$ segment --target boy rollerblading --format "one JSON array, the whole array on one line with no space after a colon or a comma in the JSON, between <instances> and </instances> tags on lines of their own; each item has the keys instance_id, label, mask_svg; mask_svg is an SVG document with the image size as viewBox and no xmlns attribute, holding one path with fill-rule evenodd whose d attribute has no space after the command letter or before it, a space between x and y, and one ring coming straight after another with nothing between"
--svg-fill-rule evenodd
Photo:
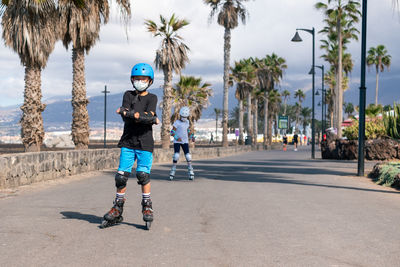
<instances>
[{"instance_id":1,"label":"boy rollerblading","mask_svg":"<svg viewBox=\"0 0 400 267\"><path fill-rule=\"evenodd\" d=\"M142 195L142 206L143 220L145 221L147 229L150 229L151 222L153 221L153 213L152 202L150 196L151 185L150 184L150 171L152 166L154 143L152 131L152 125L160 123L156 116L157 96L146 91L154 81L154 73L151 66L145 63L135 64L131 71L131 81L135 90L130 90L126 91L123 97L122 105L116 112L122 116L124 123L124 130L118 145L121 149L120 160L118 170L115 176L115 185L117 189L116 199L113 206L109 212L104 215L102 224L103 228L123 221L122 213L125 200L125 195L128 178L132 172L132 168L135 162L137 162L136 174L137 182L141 187Z\"/></svg>"}]
</instances>

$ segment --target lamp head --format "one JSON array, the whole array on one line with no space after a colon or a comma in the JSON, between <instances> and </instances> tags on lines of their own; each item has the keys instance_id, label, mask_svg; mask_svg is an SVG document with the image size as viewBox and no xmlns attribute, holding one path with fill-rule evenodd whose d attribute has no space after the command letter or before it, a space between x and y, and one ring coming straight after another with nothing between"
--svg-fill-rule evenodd
<instances>
[{"instance_id":1,"label":"lamp head","mask_svg":"<svg viewBox=\"0 0 400 267\"><path fill-rule=\"evenodd\" d=\"M294 42L302 42L303 41L298 33L298 32L297 30L294 36L291 41Z\"/></svg>"}]
</instances>

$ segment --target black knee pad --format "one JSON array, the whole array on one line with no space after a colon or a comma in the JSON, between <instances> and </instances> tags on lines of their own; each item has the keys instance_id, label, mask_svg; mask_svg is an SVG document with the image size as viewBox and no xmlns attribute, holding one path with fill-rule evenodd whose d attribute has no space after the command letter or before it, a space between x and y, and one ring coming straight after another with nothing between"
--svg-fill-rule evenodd
<instances>
[{"instance_id":1,"label":"black knee pad","mask_svg":"<svg viewBox=\"0 0 400 267\"><path fill-rule=\"evenodd\" d=\"M150 181L150 174L143 172L136 172L136 176L138 180L138 182L137 183L141 185L145 185L149 183Z\"/></svg>"},{"instance_id":2,"label":"black knee pad","mask_svg":"<svg viewBox=\"0 0 400 267\"><path fill-rule=\"evenodd\" d=\"M128 179L130 173L126 172L123 173L125 174L122 174L118 172L115 176L115 184L118 189L122 189L126 187Z\"/></svg>"}]
</instances>

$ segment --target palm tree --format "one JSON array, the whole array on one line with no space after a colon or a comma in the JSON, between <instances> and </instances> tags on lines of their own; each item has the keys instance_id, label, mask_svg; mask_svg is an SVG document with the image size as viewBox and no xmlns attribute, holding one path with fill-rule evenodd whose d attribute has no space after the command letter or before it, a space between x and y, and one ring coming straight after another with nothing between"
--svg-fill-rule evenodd
<instances>
[{"instance_id":1,"label":"palm tree","mask_svg":"<svg viewBox=\"0 0 400 267\"><path fill-rule=\"evenodd\" d=\"M204 3L211 7L210 20L218 13L218 24L224 27L225 31L224 36L224 86L223 115L223 144L222 142L223 147L228 147L228 141L227 137L228 129L227 122L228 124L228 100L229 78L230 59L231 39L231 30L238 26L239 19L245 24L247 15L247 11L242 3L249 0L204 0Z\"/></svg>"},{"instance_id":2,"label":"palm tree","mask_svg":"<svg viewBox=\"0 0 400 267\"><path fill-rule=\"evenodd\" d=\"M294 110L296 115L296 127L297 129L299 124L300 118L300 116L302 108L301 104L298 102L296 102L294 106Z\"/></svg>"},{"instance_id":3,"label":"palm tree","mask_svg":"<svg viewBox=\"0 0 400 267\"><path fill-rule=\"evenodd\" d=\"M20 107L22 111L22 116L20 120L21 126L21 138L26 152L40 151L44 136L43 120L42 115L46 105L41 102L42 95L41 90L41 71L45 68L49 56L53 50L57 37L57 19L55 1L44 1L34 0L36 1L2 1L0 5L0 15L2 15L2 19L1 23L3 30L2 36L6 45L14 50L19 56L21 64L25 67L25 77L24 104Z\"/></svg>"},{"instance_id":4,"label":"palm tree","mask_svg":"<svg viewBox=\"0 0 400 267\"><path fill-rule=\"evenodd\" d=\"M370 118L374 118L378 116L379 114L383 113L383 107L380 103L379 105L369 104L365 111L366 116Z\"/></svg>"},{"instance_id":5,"label":"palm tree","mask_svg":"<svg viewBox=\"0 0 400 267\"><path fill-rule=\"evenodd\" d=\"M319 2L314 6L319 10L323 10L326 17L325 21L328 26L323 30L321 32L333 35L332 40L336 40L337 46L337 52L338 56L337 63L335 66L336 74L336 79L337 81L334 96L335 96L334 125L338 132L338 136L342 137L341 129L342 115L343 97L343 93L340 86L342 84L343 74L343 46L352 39L357 39L355 32L359 32L354 28L354 24L358 22L361 15L359 9L361 4L357 1L351 0L327 0L327 3Z\"/></svg>"},{"instance_id":6,"label":"palm tree","mask_svg":"<svg viewBox=\"0 0 400 267\"><path fill-rule=\"evenodd\" d=\"M283 115L286 115L287 105L287 100L288 100L290 96L290 92L288 90L284 90L282 94L281 95L284 99L284 110Z\"/></svg>"},{"instance_id":7,"label":"palm tree","mask_svg":"<svg viewBox=\"0 0 400 267\"><path fill-rule=\"evenodd\" d=\"M370 66L375 65L376 71L376 84L375 101L375 105L378 105L378 97L379 77L379 73L384 71L385 66L388 70L391 64L391 56L387 54L387 51L384 45L379 45L375 48L376 47L371 47L368 52L367 60L367 65Z\"/></svg>"},{"instance_id":8,"label":"palm tree","mask_svg":"<svg viewBox=\"0 0 400 267\"><path fill-rule=\"evenodd\" d=\"M330 125L330 127L333 127L333 113L334 105L333 91L332 89L328 89L325 96L326 100L326 104L328 105L328 114L326 115L329 119ZM329 117L328 116L329 113Z\"/></svg>"},{"instance_id":9,"label":"palm tree","mask_svg":"<svg viewBox=\"0 0 400 267\"><path fill-rule=\"evenodd\" d=\"M278 89L273 89L275 90L270 91L268 95L268 100L269 104L268 106L269 110L267 115L269 116L268 121L268 145L272 145L272 123L275 118L275 124L274 122L275 128L275 134L277 134L277 127L276 117L280 108L281 98L281 94L280 96Z\"/></svg>"},{"instance_id":10,"label":"palm tree","mask_svg":"<svg viewBox=\"0 0 400 267\"><path fill-rule=\"evenodd\" d=\"M258 83L262 92L264 93L264 134L263 132L264 140L264 146L267 146L268 142L267 140L268 134L268 123L270 116L268 115L269 109L269 93L275 89L275 86L279 84L283 76L284 69L288 68L287 67L285 59L276 55L275 53L270 54L272 55L268 55L264 58L260 60L258 59L253 60L253 64L256 68Z\"/></svg>"},{"instance_id":11,"label":"palm tree","mask_svg":"<svg viewBox=\"0 0 400 267\"><path fill-rule=\"evenodd\" d=\"M221 110L217 108L214 108L214 111L216 122L215 137L217 141L217 136L218 124L218 120L221 113Z\"/></svg>"},{"instance_id":12,"label":"palm tree","mask_svg":"<svg viewBox=\"0 0 400 267\"><path fill-rule=\"evenodd\" d=\"M183 43L183 38L177 34L177 31L188 25L190 23L184 19L180 20L173 14L169 20L160 15L160 20L161 24L157 25L153 20L146 20L145 25L147 26L147 30L155 37L161 37L162 39L160 47L156 52L155 64L157 69L163 70L164 76L162 115L161 137L162 143L162 148L167 149L169 148L170 139L170 135L169 133L171 125L170 119L171 115L172 89L172 78L173 72L180 74L181 70L185 68L186 63L189 61L188 56L189 47Z\"/></svg>"},{"instance_id":13,"label":"palm tree","mask_svg":"<svg viewBox=\"0 0 400 267\"><path fill-rule=\"evenodd\" d=\"M300 89L298 89L295 93L294 98L298 98L298 105L296 105L296 115L297 113L296 120L296 125L300 124L299 123L299 118L302 108L302 102L304 101L305 97L305 96L304 92Z\"/></svg>"},{"instance_id":14,"label":"palm tree","mask_svg":"<svg viewBox=\"0 0 400 267\"><path fill-rule=\"evenodd\" d=\"M247 136L253 138L252 111L252 93L256 85L256 80L255 71L254 67L252 63L252 59L243 59L238 62L235 62L235 67L231 69L232 74L230 76L230 80L236 82L238 87L237 88L237 94L239 94L239 97L243 97L243 100L246 99L247 109ZM238 104L241 104L240 100Z\"/></svg>"},{"instance_id":15,"label":"palm tree","mask_svg":"<svg viewBox=\"0 0 400 267\"><path fill-rule=\"evenodd\" d=\"M253 120L253 136L254 144L257 144L258 130L258 116L259 100L262 100L263 96L263 93L259 88L255 87L252 93L253 97L253 102L252 100L253 106L253 115L254 113Z\"/></svg>"},{"instance_id":16,"label":"palm tree","mask_svg":"<svg viewBox=\"0 0 400 267\"><path fill-rule=\"evenodd\" d=\"M173 102L172 105L174 111L171 117L171 121L175 121L179 115L179 110L184 106L188 106L191 112L189 119L190 127L192 134L194 131L194 122L199 120L201 117L203 109L207 107L209 103L209 97L212 96L212 89L210 88L211 84L207 83L202 83L202 79L191 76L181 76L179 82L175 86L172 91Z\"/></svg>"},{"instance_id":17,"label":"palm tree","mask_svg":"<svg viewBox=\"0 0 400 267\"><path fill-rule=\"evenodd\" d=\"M306 107L305 107L301 109L301 118L303 126L303 133L305 136L306 132L306 126L310 124L311 122L311 116L312 110L310 108Z\"/></svg>"},{"instance_id":18,"label":"palm tree","mask_svg":"<svg viewBox=\"0 0 400 267\"><path fill-rule=\"evenodd\" d=\"M353 103L349 102L350 103L344 103L344 111L347 115L348 119L351 115L352 117L352 115L354 111L354 107Z\"/></svg>"},{"instance_id":19,"label":"palm tree","mask_svg":"<svg viewBox=\"0 0 400 267\"><path fill-rule=\"evenodd\" d=\"M109 0L76 1L64 0L58 0L58 8L60 16L61 34L61 38L64 46L67 50L69 46L72 42L72 62L73 68L72 99L72 108L73 106L71 133L73 141L75 145L75 149L87 149L89 142L89 116L87 106L89 102L86 95L85 66L85 51L87 55L90 50L96 43L99 37L101 23L107 23L109 18ZM126 22L130 17L131 13L129 0L116 0L120 7L121 12Z\"/></svg>"},{"instance_id":20,"label":"palm tree","mask_svg":"<svg viewBox=\"0 0 400 267\"><path fill-rule=\"evenodd\" d=\"M246 101L247 107L247 136L253 136L253 128L251 124L252 120L252 115L251 111L252 107L252 92L255 86L256 86L254 68L251 63L251 59L243 59L238 62L235 62L235 66L231 69L230 80L230 84L236 83L236 93L235 95L239 102L239 144L243 144L243 116L244 118L243 105L244 101Z\"/></svg>"}]
</instances>

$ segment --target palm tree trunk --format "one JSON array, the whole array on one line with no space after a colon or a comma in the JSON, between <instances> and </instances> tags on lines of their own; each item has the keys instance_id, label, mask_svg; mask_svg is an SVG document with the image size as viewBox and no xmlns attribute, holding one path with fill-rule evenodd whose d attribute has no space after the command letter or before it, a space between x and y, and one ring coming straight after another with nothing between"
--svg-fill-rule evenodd
<instances>
[{"instance_id":1,"label":"palm tree trunk","mask_svg":"<svg viewBox=\"0 0 400 267\"><path fill-rule=\"evenodd\" d=\"M337 85L336 83L337 91L337 115L335 128L337 128L337 134L340 139L342 136L342 132L341 128L343 117L343 91L342 87L343 79L343 58L342 60L343 52L343 39L341 29L341 19L339 18L338 20L337 29L339 45L338 48L338 60Z\"/></svg>"},{"instance_id":2,"label":"palm tree trunk","mask_svg":"<svg viewBox=\"0 0 400 267\"><path fill-rule=\"evenodd\" d=\"M378 95L379 79L379 71L377 68L376 75L376 89L375 102L375 106L379 105L378 104Z\"/></svg>"},{"instance_id":3,"label":"palm tree trunk","mask_svg":"<svg viewBox=\"0 0 400 267\"><path fill-rule=\"evenodd\" d=\"M244 114L243 107L243 100L241 99L239 99L239 144L242 145L243 143L243 118Z\"/></svg>"},{"instance_id":4,"label":"palm tree trunk","mask_svg":"<svg viewBox=\"0 0 400 267\"><path fill-rule=\"evenodd\" d=\"M258 144L257 143L258 127L258 100L256 96L254 99L254 111L253 124L254 134L253 132L254 145Z\"/></svg>"},{"instance_id":5,"label":"palm tree trunk","mask_svg":"<svg viewBox=\"0 0 400 267\"><path fill-rule=\"evenodd\" d=\"M269 108L269 102L268 93L266 90L264 93L264 124L263 139L263 143L264 149L267 147L268 143L268 120L269 116L268 112Z\"/></svg>"},{"instance_id":6,"label":"palm tree trunk","mask_svg":"<svg viewBox=\"0 0 400 267\"><path fill-rule=\"evenodd\" d=\"M284 114L282 115L286 115L287 107L287 100L285 96L284 101Z\"/></svg>"},{"instance_id":7,"label":"palm tree trunk","mask_svg":"<svg viewBox=\"0 0 400 267\"><path fill-rule=\"evenodd\" d=\"M268 145L271 146L272 144L272 126L273 116L269 116L268 125Z\"/></svg>"},{"instance_id":8,"label":"palm tree trunk","mask_svg":"<svg viewBox=\"0 0 400 267\"><path fill-rule=\"evenodd\" d=\"M231 38L231 32L229 28L225 28L224 39L224 79L223 77L224 82L223 97L223 119L222 123L223 129L223 137L222 144L223 148L228 146L228 141L227 137L228 131L228 103L229 75L230 60Z\"/></svg>"},{"instance_id":9,"label":"palm tree trunk","mask_svg":"<svg viewBox=\"0 0 400 267\"><path fill-rule=\"evenodd\" d=\"M24 146L25 152L35 152L39 151L44 139L44 131L42 113L47 105L41 103L42 94L41 93L41 69L37 67L25 67L25 81L24 100L24 104L20 107L23 113L20 121L21 125L21 136L22 142Z\"/></svg>"},{"instance_id":10,"label":"palm tree trunk","mask_svg":"<svg viewBox=\"0 0 400 267\"><path fill-rule=\"evenodd\" d=\"M72 105L73 109L72 116L72 124L71 131L72 139L75 145L75 149L87 149L89 142L89 135L90 131L89 126L89 117L87 107L87 105L89 102L86 96L85 69L85 63L84 48L75 48L75 46L72 50L73 72L72 99Z\"/></svg>"},{"instance_id":11,"label":"palm tree trunk","mask_svg":"<svg viewBox=\"0 0 400 267\"><path fill-rule=\"evenodd\" d=\"M170 132L171 124L170 126L171 113L172 91L172 70L165 68L164 70L163 68L164 74L164 81L163 96L162 119L161 134L162 148L165 149L169 149L170 143Z\"/></svg>"},{"instance_id":12,"label":"palm tree trunk","mask_svg":"<svg viewBox=\"0 0 400 267\"><path fill-rule=\"evenodd\" d=\"M251 92L249 92L247 98L247 110L248 114L247 119L247 137L248 135L251 139L253 136L252 120L252 116L251 107L252 107L251 103L252 95L251 97Z\"/></svg>"}]
</instances>

